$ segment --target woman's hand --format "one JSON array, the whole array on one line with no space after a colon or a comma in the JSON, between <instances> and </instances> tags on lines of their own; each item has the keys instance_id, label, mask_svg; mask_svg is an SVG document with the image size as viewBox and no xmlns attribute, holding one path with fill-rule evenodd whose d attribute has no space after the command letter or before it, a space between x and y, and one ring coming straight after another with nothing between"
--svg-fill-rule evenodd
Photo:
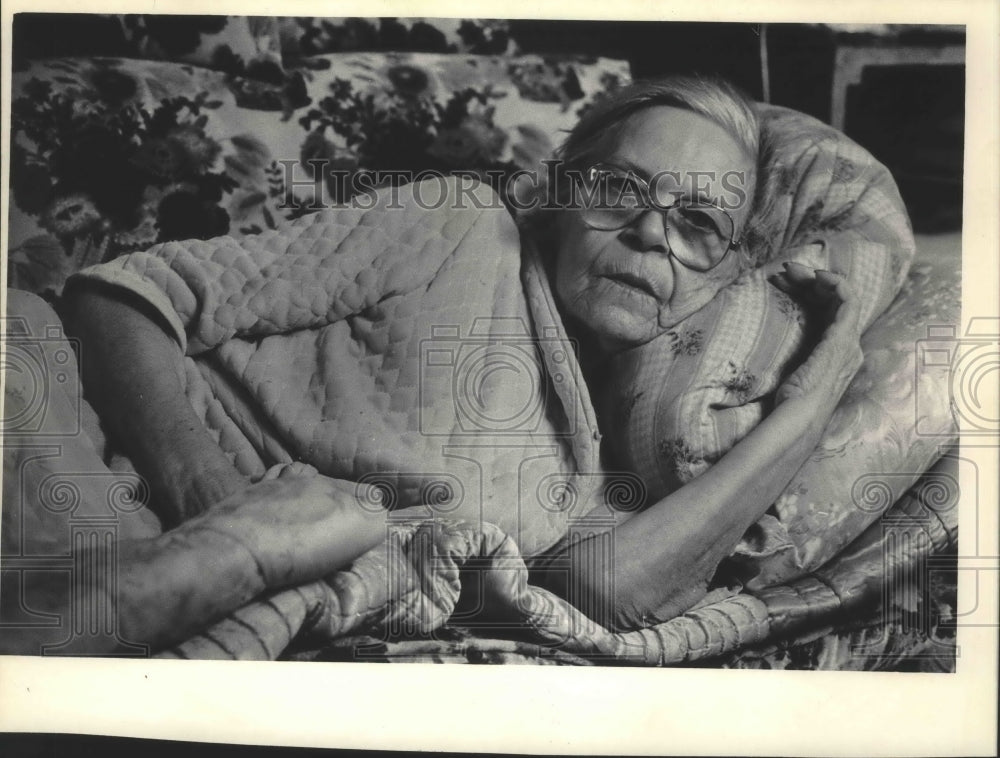
<instances>
[{"instance_id":1,"label":"woman's hand","mask_svg":"<svg viewBox=\"0 0 1000 758\"><path fill-rule=\"evenodd\" d=\"M114 653L122 642L147 645L153 652L183 640L266 592L323 578L386 539L385 513L372 506L377 500L355 483L310 474L307 467L292 465L270 473L262 480L215 504L213 508L154 538L118 541L115 545L115 582L93 581L74 588L59 572L36 572L28 580L34 609L67 620L78 608L112 608L120 635L88 636L81 654ZM39 654L39 630L29 627L13 627L12 633L0 639L0 653ZM108 561L105 546L79 554L79 561ZM58 635L65 635L65 629L53 628Z\"/></svg>"},{"instance_id":2,"label":"woman's hand","mask_svg":"<svg viewBox=\"0 0 1000 758\"><path fill-rule=\"evenodd\" d=\"M270 590L317 579L348 563L386 539L385 512L371 506L377 500L367 490L368 486L318 475L311 466L281 467L277 475L268 474L261 481L214 505L211 509L181 526L177 531L192 535L210 535L244 549L261 581L260 590Z\"/></svg>"},{"instance_id":3,"label":"woman's hand","mask_svg":"<svg viewBox=\"0 0 1000 758\"><path fill-rule=\"evenodd\" d=\"M782 290L805 303L807 309L820 318L825 327L819 343L805 362L789 376L777 390L776 403L780 404L794 399L820 401L825 411L831 412L861 365L863 356L860 345L860 308L845 278L838 274L822 270L814 270L797 263L786 263L784 272L774 275L772 282Z\"/></svg>"}]
</instances>

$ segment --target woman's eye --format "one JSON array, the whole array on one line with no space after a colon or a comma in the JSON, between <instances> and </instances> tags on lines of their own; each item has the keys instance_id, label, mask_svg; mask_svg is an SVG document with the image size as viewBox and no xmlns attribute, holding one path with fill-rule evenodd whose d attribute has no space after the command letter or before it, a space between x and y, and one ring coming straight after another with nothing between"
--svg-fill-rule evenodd
<instances>
[{"instance_id":1,"label":"woman's eye","mask_svg":"<svg viewBox=\"0 0 1000 758\"><path fill-rule=\"evenodd\" d=\"M680 210L680 216L686 224L700 231L710 232L720 234L719 228L713 217L709 212L702 210L690 208Z\"/></svg>"},{"instance_id":2,"label":"woman's eye","mask_svg":"<svg viewBox=\"0 0 1000 758\"><path fill-rule=\"evenodd\" d=\"M627 185L627 181L621 177L609 176L605 176L605 186L607 189L610 196L616 197L625 193Z\"/></svg>"},{"instance_id":3,"label":"woman's eye","mask_svg":"<svg viewBox=\"0 0 1000 758\"><path fill-rule=\"evenodd\" d=\"M606 181L607 198L610 204L617 206L632 207L641 204L642 195L641 190L636 181L628 178L615 176L609 176Z\"/></svg>"}]
</instances>

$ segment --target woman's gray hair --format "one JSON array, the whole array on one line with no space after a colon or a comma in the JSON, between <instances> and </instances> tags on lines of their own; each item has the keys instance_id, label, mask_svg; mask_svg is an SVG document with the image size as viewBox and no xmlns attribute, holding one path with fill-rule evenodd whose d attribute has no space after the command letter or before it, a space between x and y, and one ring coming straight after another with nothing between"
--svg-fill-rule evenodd
<instances>
[{"instance_id":1,"label":"woman's gray hair","mask_svg":"<svg viewBox=\"0 0 1000 758\"><path fill-rule=\"evenodd\" d=\"M726 130L747 154L753 168L750 184L754 189L746 225L741 235L747 265L758 265L772 257L774 244L770 214L774 203L773 182L769 168L773 160L774 146L759 118L756 106L746 95L727 81L712 77L680 75L639 81L598 101L587 110L555 153L560 162L557 170L582 169L601 161L614 149L629 117L646 108L665 105L689 110L714 122ZM561 207L565 197L548 199L556 207ZM555 184L565 193L569 181L560 181Z\"/></svg>"}]
</instances>

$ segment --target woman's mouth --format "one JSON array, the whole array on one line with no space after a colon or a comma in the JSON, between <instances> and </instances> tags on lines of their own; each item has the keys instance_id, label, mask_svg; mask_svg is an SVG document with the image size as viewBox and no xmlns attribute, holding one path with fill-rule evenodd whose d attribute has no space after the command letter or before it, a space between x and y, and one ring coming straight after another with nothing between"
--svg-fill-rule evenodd
<instances>
[{"instance_id":1,"label":"woman's mouth","mask_svg":"<svg viewBox=\"0 0 1000 758\"><path fill-rule=\"evenodd\" d=\"M608 279L616 283L638 290L655 298L657 296L651 285L644 278L626 272L620 273L609 273L604 275L604 278Z\"/></svg>"}]
</instances>

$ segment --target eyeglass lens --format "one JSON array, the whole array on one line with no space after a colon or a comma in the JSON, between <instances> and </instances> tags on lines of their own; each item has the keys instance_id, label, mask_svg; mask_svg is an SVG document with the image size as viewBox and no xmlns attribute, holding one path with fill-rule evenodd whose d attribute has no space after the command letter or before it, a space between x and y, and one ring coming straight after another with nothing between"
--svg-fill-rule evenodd
<instances>
[{"instance_id":1,"label":"eyeglass lens","mask_svg":"<svg viewBox=\"0 0 1000 758\"><path fill-rule=\"evenodd\" d=\"M591 194L591 202L584 202L583 221L595 229L609 231L623 228L645 212L653 209L662 216L667 240L673 253L684 265L697 270L707 270L718 264L727 253L733 237L733 223L731 217L723 210L712 205L674 201L663 203L654 200L648 183L634 173L602 168L591 170L591 181L596 183L597 192Z\"/></svg>"}]
</instances>

